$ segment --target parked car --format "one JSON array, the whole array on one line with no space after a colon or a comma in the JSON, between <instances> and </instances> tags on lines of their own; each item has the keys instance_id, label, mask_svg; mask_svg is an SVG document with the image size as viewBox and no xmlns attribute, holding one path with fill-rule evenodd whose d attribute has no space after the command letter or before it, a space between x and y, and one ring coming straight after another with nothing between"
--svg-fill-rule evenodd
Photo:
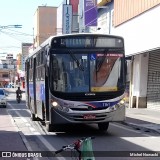
<instances>
[{"instance_id":1,"label":"parked car","mask_svg":"<svg viewBox=\"0 0 160 160\"><path fill-rule=\"evenodd\" d=\"M8 94L6 93L4 89L0 88L0 106L6 107L7 105L7 98Z\"/></svg>"}]
</instances>

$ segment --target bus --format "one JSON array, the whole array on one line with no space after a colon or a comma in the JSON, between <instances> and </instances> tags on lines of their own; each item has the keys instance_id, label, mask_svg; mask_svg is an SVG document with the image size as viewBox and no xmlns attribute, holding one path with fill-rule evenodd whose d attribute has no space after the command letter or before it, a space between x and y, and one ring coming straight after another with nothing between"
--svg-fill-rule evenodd
<instances>
[{"instance_id":1,"label":"bus","mask_svg":"<svg viewBox=\"0 0 160 160\"><path fill-rule=\"evenodd\" d=\"M27 106L31 112L31 119L34 121L40 120L44 123L48 132L53 131L62 124L90 124L95 123L100 131L107 131L110 122L125 121L125 104L124 99L126 80L126 67L124 45L123 37L111 35L86 33L77 33L75 34L52 36L44 42L31 53L28 56L25 61L26 91L26 102Z\"/></svg>"}]
</instances>

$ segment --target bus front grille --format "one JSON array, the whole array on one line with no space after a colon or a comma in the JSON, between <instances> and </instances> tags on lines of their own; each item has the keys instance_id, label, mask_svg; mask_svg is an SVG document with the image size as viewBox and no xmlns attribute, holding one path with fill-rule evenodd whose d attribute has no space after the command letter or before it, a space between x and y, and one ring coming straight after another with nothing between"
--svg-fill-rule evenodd
<instances>
[{"instance_id":1,"label":"bus front grille","mask_svg":"<svg viewBox=\"0 0 160 160\"><path fill-rule=\"evenodd\" d=\"M74 121L79 122L77 121L84 122L89 122L96 121L94 122L104 121L105 119L111 117L109 116L108 115L103 113L104 114L97 114L96 113L95 118L88 118L88 119L83 117L87 116L85 115L87 114L82 115L84 114L80 115L79 115L73 114L75 115L70 115L70 118Z\"/></svg>"}]
</instances>

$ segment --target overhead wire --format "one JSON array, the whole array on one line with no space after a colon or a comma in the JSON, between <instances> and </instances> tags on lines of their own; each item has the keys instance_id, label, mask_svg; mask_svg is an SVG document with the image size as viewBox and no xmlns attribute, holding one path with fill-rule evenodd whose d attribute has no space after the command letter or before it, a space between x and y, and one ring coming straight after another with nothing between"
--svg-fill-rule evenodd
<instances>
[{"instance_id":1,"label":"overhead wire","mask_svg":"<svg viewBox=\"0 0 160 160\"><path fill-rule=\"evenodd\" d=\"M0 30L0 32L3 32L4 34L15 35L16 36L18 35L18 36L30 36L30 37L33 37L33 34L31 35L32 34L24 33L24 32L15 31L16 30L8 29L7 27L6 30L9 30L9 31L14 31L14 32L7 32L3 30L4 31ZM39 38L46 38L45 36L38 36ZM55 33L52 33L52 34L55 34ZM14 33L15 32L15 33Z\"/></svg>"},{"instance_id":2,"label":"overhead wire","mask_svg":"<svg viewBox=\"0 0 160 160\"><path fill-rule=\"evenodd\" d=\"M17 32L15 34L27 36L32 36L33 38L33 34L24 33L19 31L13 30L8 28L6 29L10 31Z\"/></svg>"},{"instance_id":3,"label":"overhead wire","mask_svg":"<svg viewBox=\"0 0 160 160\"><path fill-rule=\"evenodd\" d=\"M23 41L17 38L18 37L13 36L13 34L8 32L2 31L0 31L2 33L12 38L17 40L18 41L22 42Z\"/></svg>"}]
</instances>

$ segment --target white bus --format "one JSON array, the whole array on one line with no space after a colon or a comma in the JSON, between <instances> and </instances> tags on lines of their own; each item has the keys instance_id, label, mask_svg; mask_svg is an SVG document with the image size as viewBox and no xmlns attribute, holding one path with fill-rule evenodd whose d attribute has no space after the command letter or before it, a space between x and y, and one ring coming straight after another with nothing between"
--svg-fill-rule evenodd
<instances>
[{"instance_id":1,"label":"white bus","mask_svg":"<svg viewBox=\"0 0 160 160\"><path fill-rule=\"evenodd\" d=\"M107 131L110 122L117 121L125 121L125 107L123 99L124 98L126 75L126 67L124 48L124 41L122 37L110 35L83 33L78 34L71 34L51 37L45 41L42 45L35 50L28 56L25 62L27 105L31 112L32 120L40 120L45 122L48 131L51 131L61 124L67 124L72 123L77 124L88 123L86 124L96 123L101 131Z\"/></svg>"}]
</instances>

